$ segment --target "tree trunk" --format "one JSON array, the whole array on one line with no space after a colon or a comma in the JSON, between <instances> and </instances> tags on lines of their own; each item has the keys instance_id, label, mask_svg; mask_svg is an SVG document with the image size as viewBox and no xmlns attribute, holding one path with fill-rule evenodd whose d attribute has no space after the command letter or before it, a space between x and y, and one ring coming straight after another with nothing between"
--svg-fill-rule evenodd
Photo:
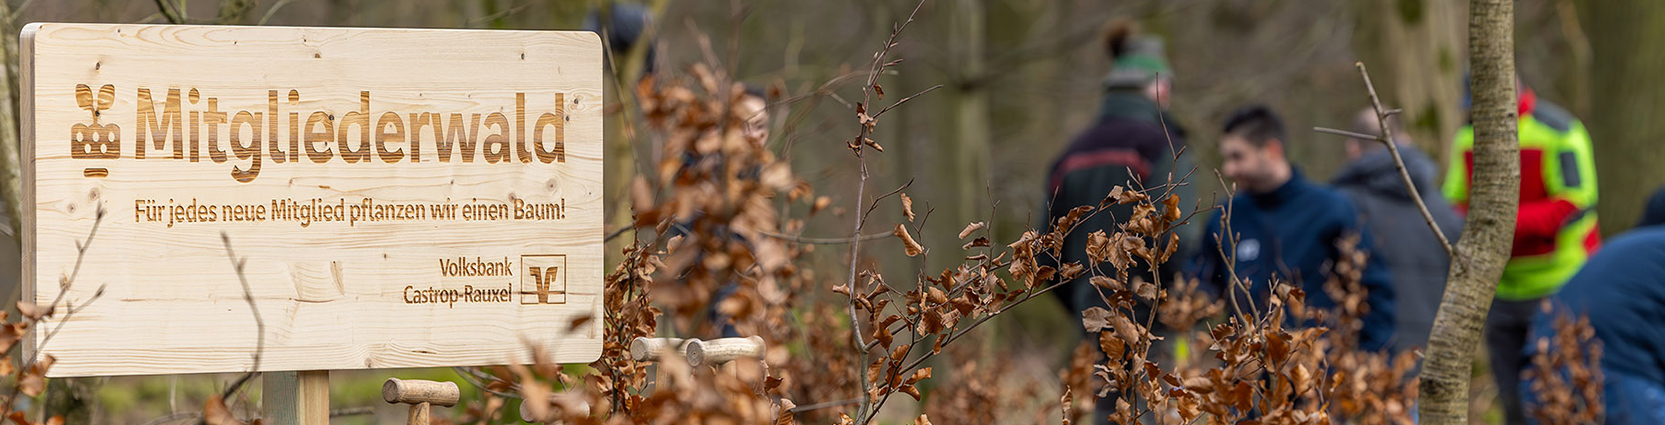
<instances>
[{"instance_id":1,"label":"tree trunk","mask_svg":"<svg viewBox=\"0 0 1665 425\"><path fill-rule=\"evenodd\" d=\"M15 236L21 233L21 211L20 146L18 127L20 120L17 112L18 100L16 71L18 43L12 25L0 25L0 59L5 59L8 65L0 70L0 203L4 204L3 214L11 242L15 244L21 244ZM0 0L0 16L8 16L12 13L10 5ZM9 297L6 305L10 305L16 300Z\"/></svg>"},{"instance_id":2,"label":"tree trunk","mask_svg":"<svg viewBox=\"0 0 1665 425\"><path fill-rule=\"evenodd\" d=\"M1434 158L1447 159L1446 150L1463 120L1460 104L1460 76L1462 62L1459 55L1463 36L1461 22L1463 7L1459 0L1370 0L1354 3L1358 29L1355 33L1355 49L1383 87L1392 87L1384 96L1383 102L1404 109L1401 118L1410 141Z\"/></svg>"},{"instance_id":3,"label":"tree trunk","mask_svg":"<svg viewBox=\"0 0 1665 425\"><path fill-rule=\"evenodd\" d=\"M986 215L989 210L985 194L987 189L990 154L989 98L987 89L980 83L985 67L986 6L983 0L959 0L952 3L948 39L953 79L945 99L950 106L949 130L938 141L942 147L938 150L937 197L941 201L932 203L940 206L935 214L940 214L942 222L932 218L940 230L932 233L935 245L946 252L952 252L960 246L956 233L968 223ZM929 267L944 267L959 260L956 256L934 256Z\"/></svg>"},{"instance_id":4,"label":"tree trunk","mask_svg":"<svg viewBox=\"0 0 1665 425\"><path fill-rule=\"evenodd\" d=\"M1588 31L1592 53L1592 114L1586 117L1594 144L1597 175L1601 190L1598 208L1603 219L1602 232L1609 235L1631 227L1641 212L1648 195L1665 181L1665 168L1657 166L1665 159L1665 152L1657 148L1658 141L1665 138L1665 121L1658 120L1655 112L1665 110L1665 86L1652 83L1665 69L1665 56L1658 55L1657 50L1665 47L1665 2L1616 2L1587 0L1580 2L1578 9Z\"/></svg>"},{"instance_id":5,"label":"tree trunk","mask_svg":"<svg viewBox=\"0 0 1665 425\"><path fill-rule=\"evenodd\" d=\"M1419 386L1421 423L1431 425L1466 424L1468 417L1468 384L1471 377L1473 355L1480 347L1482 328L1505 264L1509 258L1517 210L1520 180L1513 38L1513 0L1471 0L1469 28L1473 99L1472 120L1475 131L1473 176L1470 188L1470 211L1448 277L1448 284L1433 327Z\"/></svg>"}]
</instances>

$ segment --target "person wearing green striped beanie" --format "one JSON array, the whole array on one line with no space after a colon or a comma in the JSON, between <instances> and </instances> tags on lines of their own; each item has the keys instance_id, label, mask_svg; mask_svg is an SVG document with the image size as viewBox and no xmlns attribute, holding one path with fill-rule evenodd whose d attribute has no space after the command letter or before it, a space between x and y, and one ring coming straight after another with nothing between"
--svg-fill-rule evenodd
<instances>
[{"instance_id":1,"label":"person wearing green striped beanie","mask_svg":"<svg viewBox=\"0 0 1665 425\"><path fill-rule=\"evenodd\" d=\"M1130 20L1110 23L1102 40L1111 68L1104 80L1102 104L1097 118L1058 155L1048 170L1048 184L1040 202L1043 214L1037 214L1039 229L1050 232L1054 224L1076 207L1088 205L1097 207L1115 187L1133 188L1136 181L1153 188L1191 169L1188 153L1184 155L1185 133L1165 110L1174 77L1158 37L1140 35ZM1065 237L1061 259L1048 256L1040 260L1053 266L1077 262L1089 264L1086 248L1090 233L1117 234L1120 225L1133 215L1133 205L1111 205L1076 224ZM1061 285L1052 292L1067 311L1077 318L1097 309L1111 310L1085 274ZM1137 266L1130 274L1148 282L1165 282L1181 270L1181 259L1191 256L1185 251L1171 257L1177 260L1153 270ZM1164 342L1158 342L1150 352L1151 360L1167 366L1175 351ZM1181 216L1187 216L1194 207L1194 190L1183 184L1174 190L1182 198ZM1183 226L1175 231L1188 242L1199 238L1200 226ZM1133 309L1138 323L1146 323L1152 313L1150 306L1142 302ZM1114 403L1100 403L1096 423L1104 423L1115 408ZM1152 331L1160 336L1171 333L1159 324ZM1180 249L1193 246L1185 242Z\"/></svg>"}]
</instances>

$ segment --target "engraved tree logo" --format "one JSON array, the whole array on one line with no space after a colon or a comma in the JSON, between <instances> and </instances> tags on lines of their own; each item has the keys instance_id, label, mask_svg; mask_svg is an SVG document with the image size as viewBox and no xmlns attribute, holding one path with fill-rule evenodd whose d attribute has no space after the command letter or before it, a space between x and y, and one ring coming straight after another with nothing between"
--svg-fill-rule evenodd
<instances>
[{"instance_id":1,"label":"engraved tree logo","mask_svg":"<svg viewBox=\"0 0 1665 425\"><path fill-rule=\"evenodd\" d=\"M72 126L70 137L71 157L75 159L112 159L119 158L121 149L120 129L117 124L99 124L101 114L112 107L115 97L115 87L109 84L103 85L95 97L90 86L79 83L76 88L76 99L79 106L92 114L92 125L79 123Z\"/></svg>"}]
</instances>

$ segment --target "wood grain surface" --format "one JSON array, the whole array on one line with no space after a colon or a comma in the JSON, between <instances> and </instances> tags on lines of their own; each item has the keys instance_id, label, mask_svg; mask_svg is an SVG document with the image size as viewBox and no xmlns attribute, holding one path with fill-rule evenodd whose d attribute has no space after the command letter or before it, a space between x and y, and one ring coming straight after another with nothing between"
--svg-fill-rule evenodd
<instances>
[{"instance_id":1,"label":"wood grain surface","mask_svg":"<svg viewBox=\"0 0 1665 425\"><path fill-rule=\"evenodd\" d=\"M600 41L592 33L574 32L74 24L27 25L22 39L25 299L45 306L63 295L58 314L40 325L61 330L49 339L34 331L25 348L56 357L50 376L78 376L234 372L251 370L260 333L225 242L247 261L244 271L265 327L260 371L453 366L531 362L535 347L561 363L592 362L601 352L600 320L572 326L579 317L600 317L602 282L602 61ZM99 227L73 285L65 292L58 282L74 271L78 250L97 220ZM64 320L65 306L88 302L102 284L106 291L83 310Z\"/></svg>"}]
</instances>

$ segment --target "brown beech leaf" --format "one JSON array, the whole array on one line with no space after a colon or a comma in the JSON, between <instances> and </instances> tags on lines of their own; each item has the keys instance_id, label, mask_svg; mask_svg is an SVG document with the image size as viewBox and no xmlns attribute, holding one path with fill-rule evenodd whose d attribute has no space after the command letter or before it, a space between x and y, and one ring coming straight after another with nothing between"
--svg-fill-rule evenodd
<instances>
[{"instance_id":1,"label":"brown beech leaf","mask_svg":"<svg viewBox=\"0 0 1665 425\"><path fill-rule=\"evenodd\" d=\"M911 385L904 385L899 388L899 392L900 391L907 394L913 398L918 402L921 398L921 394L915 386Z\"/></svg>"},{"instance_id":2,"label":"brown beech leaf","mask_svg":"<svg viewBox=\"0 0 1665 425\"><path fill-rule=\"evenodd\" d=\"M1094 306L1088 309L1083 313L1082 320L1084 326L1088 332L1096 332L1111 327L1111 318L1114 314L1103 308Z\"/></svg>"},{"instance_id":3,"label":"brown beech leaf","mask_svg":"<svg viewBox=\"0 0 1665 425\"><path fill-rule=\"evenodd\" d=\"M907 256L913 257L923 253L924 249L920 244L913 239L903 224L897 223L893 234L903 241L905 250Z\"/></svg>"},{"instance_id":4,"label":"brown beech leaf","mask_svg":"<svg viewBox=\"0 0 1665 425\"><path fill-rule=\"evenodd\" d=\"M934 304L944 304L948 302L946 295L942 290L934 287L929 287L927 294L927 299Z\"/></svg>"},{"instance_id":5,"label":"brown beech leaf","mask_svg":"<svg viewBox=\"0 0 1665 425\"><path fill-rule=\"evenodd\" d=\"M46 385L45 374L55 359L52 355L44 355L36 364L29 366L17 384L20 392L30 397L38 396L44 390Z\"/></svg>"},{"instance_id":6,"label":"brown beech leaf","mask_svg":"<svg viewBox=\"0 0 1665 425\"><path fill-rule=\"evenodd\" d=\"M1113 190L1111 196L1116 198L1119 204L1130 204L1139 202L1148 199L1148 196L1142 192L1135 190ZM1115 189L1121 189L1119 186Z\"/></svg>"},{"instance_id":7,"label":"brown beech leaf","mask_svg":"<svg viewBox=\"0 0 1665 425\"><path fill-rule=\"evenodd\" d=\"M1148 282L1140 276L1134 276L1133 279L1134 292L1140 297L1145 299L1154 301L1157 297L1158 285L1152 282Z\"/></svg>"},{"instance_id":8,"label":"brown beech leaf","mask_svg":"<svg viewBox=\"0 0 1665 425\"><path fill-rule=\"evenodd\" d=\"M810 212L810 215L814 215L819 212L823 210L830 205L831 201L829 197L825 196L821 196L816 198Z\"/></svg>"},{"instance_id":9,"label":"brown beech leaf","mask_svg":"<svg viewBox=\"0 0 1665 425\"><path fill-rule=\"evenodd\" d=\"M1065 389L1060 399L1062 425L1069 425L1073 424L1071 411L1073 406L1072 390L1070 386L1065 385Z\"/></svg>"},{"instance_id":10,"label":"brown beech leaf","mask_svg":"<svg viewBox=\"0 0 1665 425\"><path fill-rule=\"evenodd\" d=\"M774 425L790 425L795 424L795 417L792 411L793 408L798 407L791 400L783 398L780 402L778 414Z\"/></svg>"},{"instance_id":11,"label":"brown beech leaf","mask_svg":"<svg viewBox=\"0 0 1665 425\"><path fill-rule=\"evenodd\" d=\"M17 307L20 314L28 319L37 321L44 317L48 317L52 315L54 309L50 307L43 308L34 303L26 301L18 301Z\"/></svg>"},{"instance_id":12,"label":"brown beech leaf","mask_svg":"<svg viewBox=\"0 0 1665 425\"><path fill-rule=\"evenodd\" d=\"M552 391L547 385L541 382L530 380L523 380L521 383L521 393L523 396L523 403L527 403L526 408L533 418L552 418L554 414L554 407L551 402Z\"/></svg>"},{"instance_id":13,"label":"brown beech leaf","mask_svg":"<svg viewBox=\"0 0 1665 425\"><path fill-rule=\"evenodd\" d=\"M914 425L932 425L931 421L928 418L926 414L922 414L914 421Z\"/></svg>"},{"instance_id":14,"label":"brown beech leaf","mask_svg":"<svg viewBox=\"0 0 1665 425\"><path fill-rule=\"evenodd\" d=\"M1171 195L1164 200L1165 210L1163 216L1163 220L1166 222L1171 223L1181 218L1181 213L1179 207L1180 198L1176 195Z\"/></svg>"},{"instance_id":15,"label":"brown beech leaf","mask_svg":"<svg viewBox=\"0 0 1665 425\"><path fill-rule=\"evenodd\" d=\"M1108 358L1113 359L1120 359L1124 357L1126 347L1125 343L1110 332L1100 332L1100 347Z\"/></svg>"},{"instance_id":16,"label":"brown beech leaf","mask_svg":"<svg viewBox=\"0 0 1665 425\"><path fill-rule=\"evenodd\" d=\"M976 231L982 229L986 227L986 222L974 222L969 224L958 234L958 238L963 240Z\"/></svg>"},{"instance_id":17,"label":"brown beech leaf","mask_svg":"<svg viewBox=\"0 0 1665 425\"><path fill-rule=\"evenodd\" d=\"M592 321L594 317L593 315L586 315L573 319L570 323L568 330L569 332L576 329Z\"/></svg>"},{"instance_id":18,"label":"brown beech leaf","mask_svg":"<svg viewBox=\"0 0 1665 425\"><path fill-rule=\"evenodd\" d=\"M216 394L211 396L205 404L203 412L203 422L209 425L244 425L245 423L239 420L231 413L220 395Z\"/></svg>"},{"instance_id":19,"label":"brown beech leaf","mask_svg":"<svg viewBox=\"0 0 1665 425\"><path fill-rule=\"evenodd\" d=\"M1088 234L1088 241L1085 250L1089 260L1094 264L1102 263L1110 260L1112 246L1110 237L1102 230L1098 230Z\"/></svg>"},{"instance_id":20,"label":"brown beech leaf","mask_svg":"<svg viewBox=\"0 0 1665 425\"><path fill-rule=\"evenodd\" d=\"M927 367L919 370L913 371L913 376L908 377L908 384L911 385L927 379L931 379L931 368Z\"/></svg>"},{"instance_id":21,"label":"brown beech leaf","mask_svg":"<svg viewBox=\"0 0 1665 425\"><path fill-rule=\"evenodd\" d=\"M1125 288L1120 281L1104 276L1092 276L1089 281L1095 286L1106 289L1118 291L1126 289Z\"/></svg>"},{"instance_id":22,"label":"brown beech leaf","mask_svg":"<svg viewBox=\"0 0 1665 425\"><path fill-rule=\"evenodd\" d=\"M9 349L20 340L26 332L28 323L24 322L8 323L0 324L0 350Z\"/></svg>"},{"instance_id":23,"label":"brown beech leaf","mask_svg":"<svg viewBox=\"0 0 1665 425\"><path fill-rule=\"evenodd\" d=\"M913 200L905 193L899 193L903 209L904 216L909 222L913 222L916 216L913 210Z\"/></svg>"}]
</instances>

